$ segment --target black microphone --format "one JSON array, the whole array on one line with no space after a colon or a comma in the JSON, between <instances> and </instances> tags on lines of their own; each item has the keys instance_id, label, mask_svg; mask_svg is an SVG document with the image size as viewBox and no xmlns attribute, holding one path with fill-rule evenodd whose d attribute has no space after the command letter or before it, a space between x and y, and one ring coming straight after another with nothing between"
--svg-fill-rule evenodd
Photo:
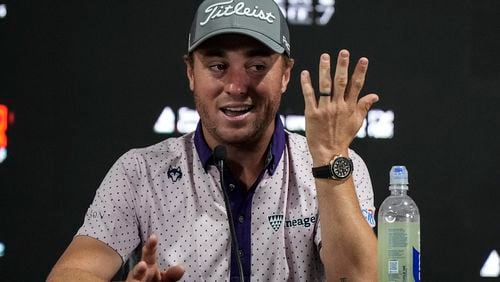
<instances>
[{"instance_id":1,"label":"black microphone","mask_svg":"<svg viewBox=\"0 0 500 282\"><path fill-rule=\"evenodd\" d=\"M238 267L238 270L241 282L244 282L244 274L241 259L239 253L239 245L237 239L233 220L232 211L230 205L230 201L225 187L224 174L224 165L226 158L227 154L226 147L222 145L217 145L213 152L213 157L217 167L218 167L222 191L223 193L225 205L228 217L232 247L233 254L236 259Z\"/></svg>"},{"instance_id":2,"label":"black microphone","mask_svg":"<svg viewBox=\"0 0 500 282\"><path fill-rule=\"evenodd\" d=\"M221 172L223 167L227 154L226 147L222 145L217 145L214 150L213 152L213 156L217 166L218 167ZM222 177L221 179L221 183L223 181Z\"/></svg>"}]
</instances>

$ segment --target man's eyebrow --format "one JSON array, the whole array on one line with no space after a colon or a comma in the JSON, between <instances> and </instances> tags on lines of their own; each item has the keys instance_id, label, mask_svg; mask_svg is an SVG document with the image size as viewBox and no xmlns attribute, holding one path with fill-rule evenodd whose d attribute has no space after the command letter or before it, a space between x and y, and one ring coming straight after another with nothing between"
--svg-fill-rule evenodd
<instances>
[{"instance_id":1,"label":"man's eyebrow","mask_svg":"<svg viewBox=\"0 0 500 282\"><path fill-rule=\"evenodd\" d=\"M274 53L271 49L265 48L258 48L254 49L251 49L246 52L246 56L251 57L266 57L270 56Z\"/></svg>"},{"instance_id":2,"label":"man's eyebrow","mask_svg":"<svg viewBox=\"0 0 500 282\"><path fill-rule=\"evenodd\" d=\"M266 57L271 56L274 52L271 50L267 48L252 48L245 52L245 56L250 57ZM204 56L211 57L225 57L225 53L226 53L223 49L211 48L203 48L205 49L200 49L200 53Z\"/></svg>"},{"instance_id":3,"label":"man's eyebrow","mask_svg":"<svg viewBox=\"0 0 500 282\"><path fill-rule=\"evenodd\" d=\"M200 49L200 53L204 56L213 57L225 57L225 52L220 49L210 48L203 48L205 49Z\"/></svg>"}]
</instances>

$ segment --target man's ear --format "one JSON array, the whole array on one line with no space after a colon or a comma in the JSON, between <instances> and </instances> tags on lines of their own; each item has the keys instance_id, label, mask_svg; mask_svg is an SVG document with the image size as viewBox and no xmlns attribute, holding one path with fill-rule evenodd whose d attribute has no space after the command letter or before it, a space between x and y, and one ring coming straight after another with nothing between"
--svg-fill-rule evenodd
<instances>
[{"instance_id":1,"label":"man's ear","mask_svg":"<svg viewBox=\"0 0 500 282\"><path fill-rule=\"evenodd\" d=\"M194 79L194 75L193 62L194 64L192 57L190 58L187 54L184 58L184 60L186 67L186 74L189 81L189 87L191 91L194 91L194 83L195 85Z\"/></svg>"},{"instance_id":2,"label":"man's ear","mask_svg":"<svg viewBox=\"0 0 500 282\"><path fill-rule=\"evenodd\" d=\"M284 67L284 71L282 77L282 85L281 90L283 94L286 91L288 83L289 83L291 75L291 72L294 64L294 60L290 58Z\"/></svg>"}]
</instances>

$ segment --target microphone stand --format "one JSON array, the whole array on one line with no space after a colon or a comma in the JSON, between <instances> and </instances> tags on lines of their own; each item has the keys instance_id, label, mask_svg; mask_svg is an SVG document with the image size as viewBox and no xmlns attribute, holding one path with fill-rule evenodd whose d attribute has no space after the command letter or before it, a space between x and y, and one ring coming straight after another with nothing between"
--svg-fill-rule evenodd
<instances>
[{"instance_id":1,"label":"microphone stand","mask_svg":"<svg viewBox=\"0 0 500 282\"><path fill-rule=\"evenodd\" d=\"M226 209L229 223L231 240L232 244L232 251L237 261L238 270L241 282L244 282L244 274L239 250L239 246L236 235L232 212L230 205L230 201L225 187L224 174L224 164L226 157L226 148L222 145L217 145L214 150L214 158L219 171L220 180Z\"/></svg>"}]
</instances>

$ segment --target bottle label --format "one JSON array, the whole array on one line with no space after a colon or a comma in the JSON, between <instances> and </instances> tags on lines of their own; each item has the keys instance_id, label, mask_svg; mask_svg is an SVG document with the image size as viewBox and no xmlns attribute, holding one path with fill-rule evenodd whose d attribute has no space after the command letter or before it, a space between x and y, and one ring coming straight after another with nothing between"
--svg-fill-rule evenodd
<instances>
[{"instance_id":1,"label":"bottle label","mask_svg":"<svg viewBox=\"0 0 500 282\"><path fill-rule=\"evenodd\" d=\"M379 222L378 245L379 281L420 281L420 229L418 223L400 223L398 222L390 223L381 221L383 222Z\"/></svg>"},{"instance_id":2,"label":"bottle label","mask_svg":"<svg viewBox=\"0 0 500 282\"><path fill-rule=\"evenodd\" d=\"M420 282L420 254L419 250L418 250L413 247L413 277L415 282Z\"/></svg>"}]
</instances>

